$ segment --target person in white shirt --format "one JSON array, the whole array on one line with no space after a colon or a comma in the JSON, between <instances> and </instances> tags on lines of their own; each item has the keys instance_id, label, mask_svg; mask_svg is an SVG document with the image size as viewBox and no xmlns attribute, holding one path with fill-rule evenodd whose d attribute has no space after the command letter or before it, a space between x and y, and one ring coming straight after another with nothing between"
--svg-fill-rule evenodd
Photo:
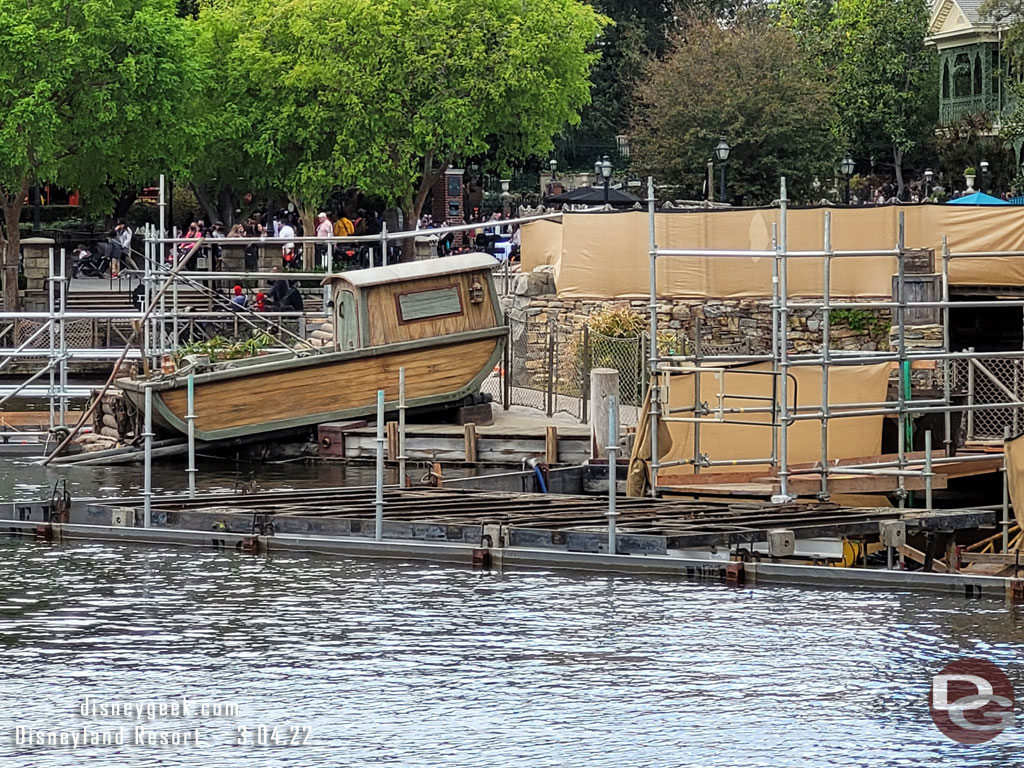
<instances>
[{"instance_id":1,"label":"person in white shirt","mask_svg":"<svg viewBox=\"0 0 1024 768\"><path fill-rule=\"evenodd\" d=\"M334 233L333 225L326 212L320 212L317 218L316 237L325 240L333 237ZM328 248L326 243L317 243L315 247L317 265L326 264Z\"/></svg>"},{"instance_id":2,"label":"person in white shirt","mask_svg":"<svg viewBox=\"0 0 1024 768\"><path fill-rule=\"evenodd\" d=\"M284 268L288 269L293 267L295 263L295 242L286 242L282 247L282 259ZM286 219L281 225L278 237L287 239L295 237L295 233L294 229Z\"/></svg>"},{"instance_id":3,"label":"person in white shirt","mask_svg":"<svg viewBox=\"0 0 1024 768\"><path fill-rule=\"evenodd\" d=\"M123 219L119 219L105 247L105 255L110 261L112 279L119 276L122 257L131 269L137 270L138 268L131 254L132 231Z\"/></svg>"}]
</instances>

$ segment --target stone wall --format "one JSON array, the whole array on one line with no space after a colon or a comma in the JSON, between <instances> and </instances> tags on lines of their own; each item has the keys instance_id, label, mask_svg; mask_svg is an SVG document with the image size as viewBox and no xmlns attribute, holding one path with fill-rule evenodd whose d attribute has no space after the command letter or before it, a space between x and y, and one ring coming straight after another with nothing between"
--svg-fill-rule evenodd
<instances>
[{"instance_id":1,"label":"stone wall","mask_svg":"<svg viewBox=\"0 0 1024 768\"><path fill-rule=\"evenodd\" d=\"M766 353L771 349L771 307L769 301L753 299L725 300L678 299L658 301L658 333L677 338L690 352L696 326L700 323L702 343L705 350L726 349L731 352ZM504 299L505 309L513 323L545 324L553 320L561 335L571 336L580 332L592 316L610 309L629 308L645 318L649 317L648 300L560 299L554 294L554 280L549 267L541 267L533 272L517 275L512 284L512 295ZM834 310L830 336L832 349L841 350L877 350L888 348L889 311ZM796 353L820 350L822 342L822 320L820 310L796 309L789 312L789 350Z\"/></svg>"}]
</instances>

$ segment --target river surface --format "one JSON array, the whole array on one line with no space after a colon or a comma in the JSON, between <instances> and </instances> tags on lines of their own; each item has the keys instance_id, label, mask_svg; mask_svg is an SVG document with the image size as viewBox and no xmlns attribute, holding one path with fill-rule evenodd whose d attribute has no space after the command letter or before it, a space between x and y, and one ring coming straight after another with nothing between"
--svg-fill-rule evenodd
<instances>
[{"instance_id":1,"label":"river surface","mask_svg":"<svg viewBox=\"0 0 1024 768\"><path fill-rule=\"evenodd\" d=\"M411 563L293 555L262 557L197 549L95 544L59 546L0 539L0 768L151 768L155 766L237 768L402 767L556 768L863 766L1015 766L1024 763L1023 722L986 744L968 747L947 740L928 718L929 678L955 658L984 658L1000 666L1024 695L1024 618L1004 603L904 593L763 588L742 590L675 579L516 570L503 573ZM9 465L1 489L35 499L62 476L79 495L135 490L136 469L51 470ZM207 467L201 486L227 488L256 471L263 485L365 482L370 475L299 466L227 467ZM78 746L17 744L18 727L55 738L109 738L110 744ZM180 488L183 474L172 467L157 483L169 491ZM143 715L113 715L112 706L141 705ZM199 745L158 742L196 737Z\"/></svg>"}]
</instances>

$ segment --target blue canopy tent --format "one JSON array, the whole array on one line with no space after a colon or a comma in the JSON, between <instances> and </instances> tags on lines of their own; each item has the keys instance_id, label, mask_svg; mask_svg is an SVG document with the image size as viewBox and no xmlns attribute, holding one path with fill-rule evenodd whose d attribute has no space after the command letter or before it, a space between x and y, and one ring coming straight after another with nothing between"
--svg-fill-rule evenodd
<instances>
[{"instance_id":1,"label":"blue canopy tent","mask_svg":"<svg viewBox=\"0 0 1024 768\"><path fill-rule=\"evenodd\" d=\"M951 200L946 204L969 205L1010 205L1007 201L995 197L982 192L975 192L975 193Z\"/></svg>"}]
</instances>

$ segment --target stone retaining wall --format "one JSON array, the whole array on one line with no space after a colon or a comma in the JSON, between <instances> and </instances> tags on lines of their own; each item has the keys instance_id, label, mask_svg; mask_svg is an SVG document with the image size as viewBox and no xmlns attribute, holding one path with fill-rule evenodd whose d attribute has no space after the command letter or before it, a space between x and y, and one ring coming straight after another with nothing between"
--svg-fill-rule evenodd
<instances>
[{"instance_id":1,"label":"stone retaining wall","mask_svg":"<svg viewBox=\"0 0 1024 768\"><path fill-rule=\"evenodd\" d=\"M702 344L706 349L727 348L731 351L746 350L753 354L769 352L771 345L771 306L768 300L747 299L699 300L698 299L661 300L658 305L658 331L685 340L690 350L698 321L702 329ZM650 309L646 300L621 301L601 299L559 299L554 293L554 281L550 269L541 267L534 272L517 275L512 283L512 295L505 298L505 308L513 322L544 325L553 320L565 337L580 333L591 316L609 309L628 308L647 318ZM839 350L878 350L887 348L890 317L889 311L834 310L830 336L832 348ZM789 349L793 352L819 351L822 343L822 313L808 308L789 311Z\"/></svg>"}]
</instances>

